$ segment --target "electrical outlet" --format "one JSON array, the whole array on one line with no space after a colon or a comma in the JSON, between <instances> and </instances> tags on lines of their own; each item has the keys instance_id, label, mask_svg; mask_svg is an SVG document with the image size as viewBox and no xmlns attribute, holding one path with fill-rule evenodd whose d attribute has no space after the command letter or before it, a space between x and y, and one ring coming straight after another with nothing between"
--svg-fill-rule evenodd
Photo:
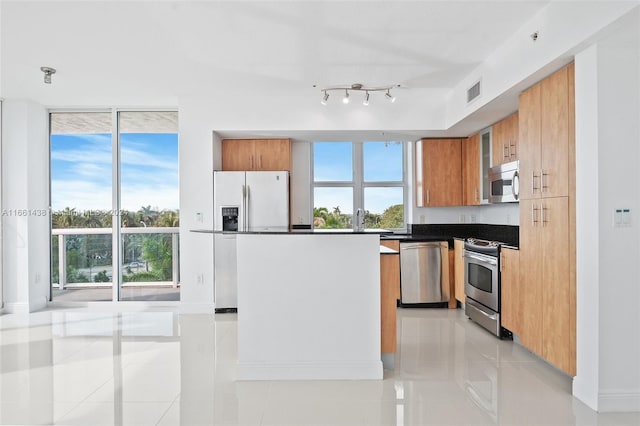
<instances>
[{"instance_id":1,"label":"electrical outlet","mask_svg":"<svg viewBox=\"0 0 640 426\"><path fill-rule=\"evenodd\" d=\"M203 221L203 213L201 212L197 212L196 215L196 221L202 223Z\"/></svg>"}]
</instances>

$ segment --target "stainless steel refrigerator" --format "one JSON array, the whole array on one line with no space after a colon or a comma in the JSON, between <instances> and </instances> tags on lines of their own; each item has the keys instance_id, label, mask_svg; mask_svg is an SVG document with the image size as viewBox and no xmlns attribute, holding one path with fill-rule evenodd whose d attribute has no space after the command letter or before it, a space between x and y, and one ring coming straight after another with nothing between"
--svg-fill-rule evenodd
<instances>
[{"instance_id":1,"label":"stainless steel refrigerator","mask_svg":"<svg viewBox=\"0 0 640 426\"><path fill-rule=\"evenodd\" d=\"M285 171L258 171L254 172L214 171L214 231L264 231L287 232L289 224L289 174ZM236 233L223 234L214 234L214 292L216 312L228 312L237 310L237 278Z\"/></svg>"}]
</instances>

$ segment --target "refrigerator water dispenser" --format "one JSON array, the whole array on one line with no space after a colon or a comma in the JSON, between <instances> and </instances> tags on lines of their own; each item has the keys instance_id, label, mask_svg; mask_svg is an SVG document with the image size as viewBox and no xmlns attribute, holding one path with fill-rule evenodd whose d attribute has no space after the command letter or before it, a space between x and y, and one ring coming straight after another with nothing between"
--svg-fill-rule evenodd
<instances>
[{"instance_id":1,"label":"refrigerator water dispenser","mask_svg":"<svg viewBox=\"0 0 640 426\"><path fill-rule=\"evenodd\" d=\"M238 231L238 223L239 207L221 207L222 223L222 231Z\"/></svg>"}]
</instances>

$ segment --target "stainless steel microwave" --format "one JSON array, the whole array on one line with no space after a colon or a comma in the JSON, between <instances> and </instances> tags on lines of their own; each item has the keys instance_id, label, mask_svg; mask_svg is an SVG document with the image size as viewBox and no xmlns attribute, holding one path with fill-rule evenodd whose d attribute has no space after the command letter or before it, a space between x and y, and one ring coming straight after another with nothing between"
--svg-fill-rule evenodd
<instances>
[{"instance_id":1,"label":"stainless steel microwave","mask_svg":"<svg viewBox=\"0 0 640 426\"><path fill-rule=\"evenodd\" d=\"M519 202L519 161L513 161L490 168L489 175L489 202L492 203Z\"/></svg>"}]
</instances>

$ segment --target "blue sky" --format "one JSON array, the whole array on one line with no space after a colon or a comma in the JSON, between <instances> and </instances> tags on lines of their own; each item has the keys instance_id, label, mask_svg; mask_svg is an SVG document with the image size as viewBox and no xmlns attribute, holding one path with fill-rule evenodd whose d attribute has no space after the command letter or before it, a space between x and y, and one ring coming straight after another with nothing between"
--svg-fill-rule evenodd
<instances>
[{"instance_id":1,"label":"blue sky","mask_svg":"<svg viewBox=\"0 0 640 426\"><path fill-rule=\"evenodd\" d=\"M112 161L111 134L65 134L51 136L52 209L57 211L67 207L76 208L77 211L90 210L112 210ZM138 133L121 134L121 208L137 211L142 206L151 206L159 210L179 208L178 165L178 134Z\"/></svg>"},{"instance_id":2,"label":"blue sky","mask_svg":"<svg viewBox=\"0 0 640 426\"><path fill-rule=\"evenodd\" d=\"M70 206L78 211L89 210L111 210L112 190L112 154L110 134L67 134L51 136L52 208L57 211ZM136 211L142 206L151 206L159 210L179 208L178 166L178 134L130 133L121 135L121 205L123 209ZM402 143L364 142L364 181L402 181ZM314 177L316 181L352 181L352 143L332 142L314 145ZM353 192L351 188L317 188L314 192L314 205L332 209L338 205L343 213L353 213ZM382 213L390 205L402 203L402 188L365 188L365 209L375 213Z\"/></svg>"}]
</instances>

